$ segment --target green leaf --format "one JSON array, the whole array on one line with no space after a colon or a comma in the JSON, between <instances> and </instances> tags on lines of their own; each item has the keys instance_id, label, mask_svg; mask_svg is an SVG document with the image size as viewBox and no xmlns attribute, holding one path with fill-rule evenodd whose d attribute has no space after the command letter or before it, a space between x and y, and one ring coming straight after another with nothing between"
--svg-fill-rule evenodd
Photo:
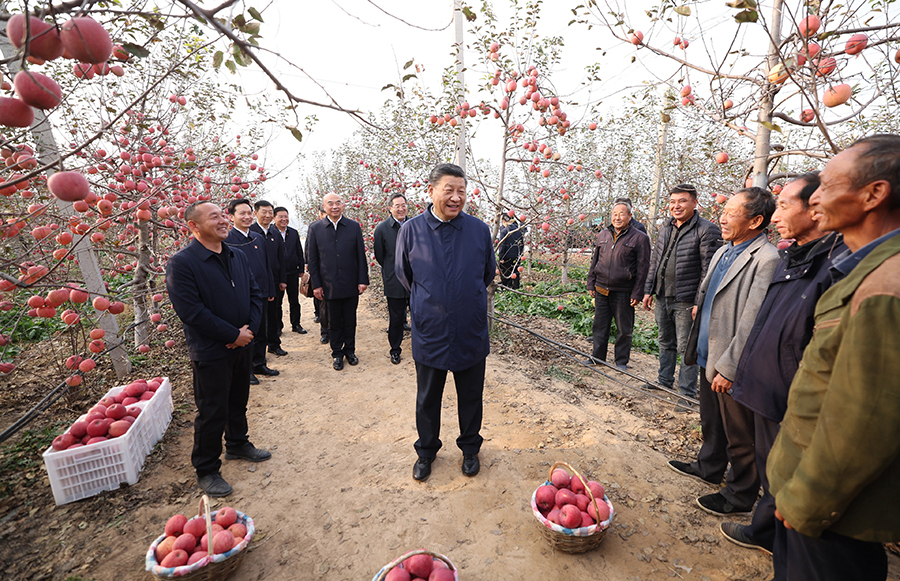
<instances>
[{"instance_id":1,"label":"green leaf","mask_svg":"<svg viewBox=\"0 0 900 581\"><path fill-rule=\"evenodd\" d=\"M414 59L410 59L407 63L404 64L403 69L404 70L408 69L408 68L414 64Z\"/></svg>"},{"instance_id":2,"label":"green leaf","mask_svg":"<svg viewBox=\"0 0 900 581\"><path fill-rule=\"evenodd\" d=\"M469 7L465 6L461 8L464 15L469 22L473 22L475 21L477 16L475 12L472 11Z\"/></svg>"},{"instance_id":3,"label":"green leaf","mask_svg":"<svg viewBox=\"0 0 900 581\"><path fill-rule=\"evenodd\" d=\"M666 113L661 113L661 119L663 123L669 123L671 120L671 116Z\"/></svg>"},{"instance_id":4,"label":"green leaf","mask_svg":"<svg viewBox=\"0 0 900 581\"><path fill-rule=\"evenodd\" d=\"M260 29L260 24L257 22L249 22L241 27L241 31L247 34L254 35L259 33Z\"/></svg>"},{"instance_id":5,"label":"green leaf","mask_svg":"<svg viewBox=\"0 0 900 581\"><path fill-rule=\"evenodd\" d=\"M755 10L749 9L741 12L737 14L734 18L736 22L740 24L745 23L753 23L757 22L758 18L758 12Z\"/></svg>"},{"instance_id":6,"label":"green leaf","mask_svg":"<svg viewBox=\"0 0 900 581\"><path fill-rule=\"evenodd\" d=\"M246 20L243 14L240 14L233 18L232 23L232 27L240 29L246 24Z\"/></svg>"},{"instance_id":7,"label":"green leaf","mask_svg":"<svg viewBox=\"0 0 900 581\"><path fill-rule=\"evenodd\" d=\"M221 51L216 51L214 55L213 62L213 64L214 68L218 69L221 65L223 61L224 57L224 53Z\"/></svg>"},{"instance_id":8,"label":"green leaf","mask_svg":"<svg viewBox=\"0 0 900 581\"><path fill-rule=\"evenodd\" d=\"M674 11L678 14L686 17L691 15L691 9L689 6L683 5L685 6L679 6L674 8Z\"/></svg>"},{"instance_id":9,"label":"green leaf","mask_svg":"<svg viewBox=\"0 0 900 581\"><path fill-rule=\"evenodd\" d=\"M236 72L236 67L235 63L231 60L229 60L225 62L225 64L226 68L233 74L237 73Z\"/></svg>"},{"instance_id":10,"label":"green leaf","mask_svg":"<svg viewBox=\"0 0 900 581\"><path fill-rule=\"evenodd\" d=\"M412 78L417 78L417 75L413 73L403 76L402 81L402 82L406 82L408 80Z\"/></svg>"},{"instance_id":11,"label":"green leaf","mask_svg":"<svg viewBox=\"0 0 900 581\"><path fill-rule=\"evenodd\" d=\"M286 126L287 129L291 132L293 136L297 141L302 142L303 138L302 132L297 128L292 126Z\"/></svg>"},{"instance_id":12,"label":"green leaf","mask_svg":"<svg viewBox=\"0 0 900 581\"><path fill-rule=\"evenodd\" d=\"M775 131L779 133L783 133L781 127L776 124L770 122L764 121L759 124L773 131Z\"/></svg>"},{"instance_id":13,"label":"green leaf","mask_svg":"<svg viewBox=\"0 0 900 581\"><path fill-rule=\"evenodd\" d=\"M383 87L382 87L381 91L387 90L392 88L396 90L398 88L394 85L392 84L388 84Z\"/></svg>"},{"instance_id":14,"label":"green leaf","mask_svg":"<svg viewBox=\"0 0 900 581\"><path fill-rule=\"evenodd\" d=\"M125 43L121 46L129 53L141 58L145 58L149 56L150 52L142 46L136 44L130 43Z\"/></svg>"},{"instance_id":15,"label":"green leaf","mask_svg":"<svg viewBox=\"0 0 900 581\"><path fill-rule=\"evenodd\" d=\"M264 22L263 18L262 17L258 11L254 8L249 6L248 11L251 16L251 17L260 22Z\"/></svg>"},{"instance_id":16,"label":"green leaf","mask_svg":"<svg viewBox=\"0 0 900 581\"><path fill-rule=\"evenodd\" d=\"M754 9L758 6L754 0L735 0L730 2L726 2L726 5L732 8L741 9Z\"/></svg>"}]
</instances>

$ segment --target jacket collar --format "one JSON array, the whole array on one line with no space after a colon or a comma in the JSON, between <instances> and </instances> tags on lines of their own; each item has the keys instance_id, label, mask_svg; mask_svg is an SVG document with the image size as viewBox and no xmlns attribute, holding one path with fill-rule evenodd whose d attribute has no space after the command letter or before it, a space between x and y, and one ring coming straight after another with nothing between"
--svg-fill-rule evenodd
<instances>
[{"instance_id":1,"label":"jacket collar","mask_svg":"<svg viewBox=\"0 0 900 581\"><path fill-rule=\"evenodd\" d=\"M725 288L730 281L735 278L742 269L751 261L758 250L769 243L766 235L763 233L755 238L750 244L734 261L719 284L717 291ZM716 258L709 266L710 273L729 247L725 245L717 251Z\"/></svg>"},{"instance_id":2,"label":"jacket collar","mask_svg":"<svg viewBox=\"0 0 900 581\"><path fill-rule=\"evenodd\" d=\"M456 217L449 221L445 222L438 219L434 214L432 209L434 204L429 204L424 213L425 219L427 223L432 230L436 230L441 224L447 224L454 227L457 230L461 230L463 220L464 212L460 212Z\"/></svg>"},{"instance_id":3,"label":"jacket collar","mask_svg":"<svg viewBox=\"0 0 900 581\"><path fill-rule=\"evenodd\" d=\"M878 245L843 279L834 284L819 300L816 307L816 314L837 308L849 301L862 281L885 261L900 252L900 234Z\"/></svg>"},{"instance_id":4,"label":"jacket collar","mask_svg":"<svg viewBox=\"0 0 900 581\"><path fill-rule=\"evenodd\" d=\"M806 245L798 246L795 241L790 247L779 251L782 259L784 274L790 274L792 278L804 277L819 256L830 253L836 248L841 247L842 237L838 232L832 232L819 239Z\"/></svg>"}]
</instances>

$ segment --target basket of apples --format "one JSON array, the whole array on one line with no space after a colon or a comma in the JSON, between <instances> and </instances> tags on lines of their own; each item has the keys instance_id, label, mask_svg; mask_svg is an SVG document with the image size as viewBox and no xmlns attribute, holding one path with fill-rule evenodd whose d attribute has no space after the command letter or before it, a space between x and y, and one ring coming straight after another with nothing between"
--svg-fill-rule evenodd
<instances>
[{"instance_id":1,"label":"basket of apples","mask_svg":"<svg viewBox=\"0 0 900 581\"><path fill-rule=\"evenodd\" d=\"M164 533L151 544L145 558L146 570L157 579L168 580L176 578L187 581L215 581L224 580L239 567L255 531L254 521L249 517L229 506L210 513L209 498L203 494L200 504L199 516L190 519L178 513L168 520Z\"/></svg>"},{"instance_id":2,"label":"basket of apples","mask_svg":"<svg viewBox=\"0 0 900 581\"><path fill-rule=\"evenodd\" d=\"M431 581L458 581L458 571L448 558L440 554L431 552L424 549L418 549L405 554L386 565L374 576L373 581L410 581L414 580Z\"/></svg>"},{"instance_id":3,"label":"basket of apples","mask_svg":"<svg viewBox=\"0 0 900 581\"><path fill-rule=\"evenodd\" d=\"M536 489L531 498L531 506L542 534L550 543L553 548L569 553L579 553L594 549L600 544L615 514L613 506L605 494L604 487L596 481L586 479L567 463L557 462L550 467L548 480Z\"/></svg>"}]
</instances>

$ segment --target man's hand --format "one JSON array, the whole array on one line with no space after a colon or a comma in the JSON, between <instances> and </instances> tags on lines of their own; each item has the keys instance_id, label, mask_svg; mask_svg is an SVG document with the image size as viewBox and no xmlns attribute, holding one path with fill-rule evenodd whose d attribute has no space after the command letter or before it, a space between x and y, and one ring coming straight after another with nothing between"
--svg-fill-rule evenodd
<instances>
[{"instance_id":1,"label":"man's hand","mask_svg":"<svg viewBox=\"0 0 900 581\"><path fill-rule=\"evenodd\" d=\"M785 520L783 516L777 508L776 507L774 515L780 522L781 520L786 529L794 530L793 529L793 527Z\"/></svg>"},{"instance_id":2,"label":"man's hand","mask_svg":"<svg viewBox=\"0 0 900 581\"><path fill-rule=\"evenodd\" d=\"M274 298L276 297L268 297L267 300L271 302L272 301L274 301Z\"/></svg>"},{"instance_id":3,"label":"man's hand","mask_svg":"<svg viewBox=\"0 0 900 581\"><path fill-rule=\"evenodd\" d=\"M325 300L324 299L324 296L323 287L319 287L315 289L314 288L313 293L315 298L321 301Z\"/></svg>"},{"instance_id":4,"label":"man's hand","mask_svg":"<svg viewBox=\"0 0 900 581\"><path fill-rule=\"evenodd\" d=\"M597 295L596 294L595 290L589 290L589 293L592 298L593 298Z\"/></svg>"},{"instance_id":5,"label":"man's hand","mask_svg":"<svg viewBox=\"0 0 900 581\"><path fill-rule=\"evenodd\" d=\"M249 325L244 325L240 330L238 338L232 343L226 345L227 348L232 349L245 346L251 342L254 336L253 332L249 330Z\"/></svg>"},{"instance_id":6,"label":"man's hand","mask_svg":"<svg viewBox=\"0 0 900 581\"><path fill-rule=\"evenodd\" d=\"M641 304L641 303L642 302L637 299L632 298L631 300L630 298L630 306L634 308Z\"/></svg>"},{"instance_id":7,"label":"man's hand","mask_svg":"<svg viewBox=\"0 0 900 581\"><path fill-rule=\"evenodd\" d=\"M358 291L360 295L364 293L368 287L368 285L361 284L359 285L358 286Z\"/></svg>"},{"instance_id":8,"label":"man's hand","mask_svg":"<svg viewBox=\"0 0 900 581\"><path fill-rule=\"evenodd\" d=\"M653 300L652 295L646 294L645 294L643 298L642 302L644 309L648 311L652 310L653 304Z\"/></svg>"},{"instance_id":9,"label":"man's hand","mask_svg":"<svg viewBox=\"0 0 900 581\"><path fill-rule=\"evenodd\" d=\"M285 291L287 286L286 283L279 283L278 287L280 291Z\"/></svg>"},{"instance_id":10,"label":"man's hand","mask_svg":"<svg viewBox=\"0 0 900 581\"><path fill-rule=\"evenodd\" d=\"M725 378L721 374L717 374L714 379L711 385L712 391L720 393L726 393L730 389L733 384L733 382Z\"/></svg>"}]
</instances>

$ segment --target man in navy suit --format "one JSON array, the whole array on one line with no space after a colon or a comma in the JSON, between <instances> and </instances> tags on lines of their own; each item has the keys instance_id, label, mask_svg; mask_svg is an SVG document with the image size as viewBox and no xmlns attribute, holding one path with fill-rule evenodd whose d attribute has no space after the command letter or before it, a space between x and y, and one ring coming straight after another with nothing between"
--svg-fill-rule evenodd
<instances>
[{"instance_id":1,"label":"man in navy suit","mask_svg":"<svg viewBox=\"0 0 900 581\"><path fill-rule=\"evenodd\" d=\"M251 203L245 199L236 199L231 201L228 207L229 216L233 226L225 241L229 246L242 252L248 259L250 270L266 302L275 300L275 284L269 267L264 238L259 234L249 229L254 219ZM266 342L267 318L263 316L255 335L252 348L253 358L253 366L249 384L254 385L259 384L257 374L272 376L278 375L279 371L267 368L266 355Z\"/></svg>"},{"instance_id":2,"label":"man in navy suit","mask_svg":"<svg viewBox=\"0 0 900 581\"><path fill-rule=\"evenodd\" d=\"M344 203L339 195L331 193L324 196L323 202L326 218L309 225L307 237L308 250L307 255L311 284L315 297L325 301L329 322L328 330L331 345L334 370L343 370L343 357L351 366L359 363L355 350L356 312L360 295L368 288L369 281L364 244L360 224L342 215Z\"/></svg>"},{"instance_id":3,"label":"man in navy suit","mask_svg":"<svg viewBox=\"0 0 900 581\"><path fill-rule=\"evenodd\" d=\"M269 201L259 200L253 206L256 216L256 220L249 228L265 237L268 257L268 264L275 282L275 291L284 291L286 287L286 280L283 241L274 224L274 207ZM288 355L286 351L281 348L280 332L282 315L281 303L276 300L267 303L267 326L265 339L268 346L268 352L280 356Z\"/></svg>"},{"instance_id":4,"label":"man in navy suit","mask_svg":"<svg viewBox=\"0 0 900 581\"><path fill-rule=\"evenodd\" d=\"M276 299L280 309L283 305L284 294L287 293L290 311L290 319L292 331L299 334L305 334L308 332L300 325L301 310L299 299L299 287L300 279L305 269L305 261L303 247L300 240L299 231L289 226L289 214L286 207L276 207L274 223L282 238L284 252L286 279L286 291L278 291ZM279 316L280 328L283 328L283 316Z\"/></svg>"}]
</instances>

